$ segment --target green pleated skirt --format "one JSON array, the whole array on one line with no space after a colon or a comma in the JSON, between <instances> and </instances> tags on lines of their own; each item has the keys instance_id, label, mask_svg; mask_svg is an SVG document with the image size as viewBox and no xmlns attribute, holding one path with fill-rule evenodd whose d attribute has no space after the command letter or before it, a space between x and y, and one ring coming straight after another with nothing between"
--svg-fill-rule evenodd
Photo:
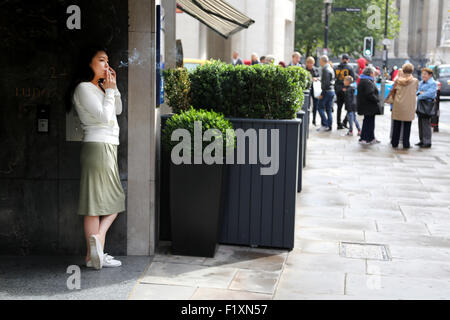
<instances>
[{"instance_id":1,"label":"green pleated skirt","mask_svg":"<svg viewBox=\"0 0 450 320\"><path fill-rule=\"evenodd\" d=\"M125 211L125 194L120 179L117 158L117 145L93 142L84 142L82 148L80 158L81 168L80 191L78 214L84 216L105 216L120 213Z\"/></svg>"}]
</instances>

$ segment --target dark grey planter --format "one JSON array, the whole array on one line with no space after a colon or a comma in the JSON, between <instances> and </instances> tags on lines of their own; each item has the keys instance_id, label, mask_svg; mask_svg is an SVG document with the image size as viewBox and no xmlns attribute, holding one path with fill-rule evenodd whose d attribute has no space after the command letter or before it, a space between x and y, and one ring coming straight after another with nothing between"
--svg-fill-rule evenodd
<instances>
[{"instance_id":1,"label":"dark grey planter","mask_svg":"<svg viewBox=\"0 0 450 320\"><path fill-rule=\"evenodd\" d=\"M249 147L246 145L247 164L241 165L235 164L227 165L224 178L225 191L223 195L223 215L220 227L219 242L223 244L241 245L259 247L283 248L291 250L294 246L296 201L297 197L297 180L298 174L299 152L303 142L300 138L301 126L301 119L288 120L233 119L229 119L236 130L240 128L245 131L250 128L257 129L278 129L280 134L279 170L277 174L272 176L262 176L259 170L265 166L259 163L253 165L248 162ZM163 152L161 164L161 183L159 231L159 240L171 240L170 221L169 195L167 191L170 190L168 175L169 156L163 147ZM171 115L162 116L162 127ZM269 145L268 154L271 154L270 137L268 141Z\"/></svg>"},{"instance_id":2,"label":"dark grey planter","mask_svg":"<svg viewBox=\"0 0 450 320\"><path fill-rule=\"evenodd\" d=\"M224 244L229 244L278 248L293 249L294 245L297 177L298 163L298 149L301 145L300 135L301 123L300 119L292 120L264 120L242 119L230 119L235 129L241 128L245 131L250 128L259 129L278 129L280 133L280 145L279 172L273 176L264 176L260 175L261 164L253 165L228 165L228 191L225 195L224 210L220 242ZM248 145L246 151L248 155Z\"/></svg>"},{"instance_id":3,"label":"dark grey planter","mask_svg":"<svg viewBox=\"0 0 450 320\"><path fill-rule=\"evenodd\" d=\"M306 121L306 113L303 111L301 111L297 113L297 118L302 120L300 121L302 121L301 127L299 133L298 159L298 176L297 191L299 194L302 190L302 178L303 168L305 167L304 162L305 158L304 155L306 151L305 144L306 146L306 133L304 127L305 129Z\"/></svg>"},{"instance_id":4,"label":"dark grey planter","mask_svg":"<svg viewBox=\"0 0 450 320\"><path fill-rule=\"evenodd\" d=\"M305 112L304 120L303 123L304 123L303 127L305 140L304 138L303 160L303 168L307 167L306 166L307 156L307 143L309 138L311 110L310 111L311 101L310 91L305 91L304 94L304 104L301 110Z\"/></svg>"},{"instance_id":5,"label":"dark grey planter","mask_svg":"<svg viewBox=\"0 0 450 320\"><path fill-rule=\"evenodd\" d=\"M223 194L223 165L175 165L170 162L170 210L172 237L172 254L177 255L203 257L214 257L216 252L216 246L218 242L219 226L222 210L221 198Z\"/></svg>"}]
</instances>

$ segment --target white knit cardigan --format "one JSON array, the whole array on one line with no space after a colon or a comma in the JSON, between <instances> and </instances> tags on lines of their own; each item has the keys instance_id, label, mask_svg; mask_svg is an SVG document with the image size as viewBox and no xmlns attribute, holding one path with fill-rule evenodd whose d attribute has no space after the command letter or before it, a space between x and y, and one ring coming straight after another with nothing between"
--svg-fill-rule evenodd
<instances>
[{"instance_id":1,"label":"white knit cardigan","mask_svg":"<svg viewBox=\"0 0 450 320\"><path fill-rule=\"evenodd\" d=\"M97 86L90 82L81 82L74 91L73 101L82 125L84 135L83 142L101 142L115 145L119 145L119 138L120 130L116 116L122 114L122 106L121 95L118 89L106 89L104 94Z\"/></svg>"}]
</instances>

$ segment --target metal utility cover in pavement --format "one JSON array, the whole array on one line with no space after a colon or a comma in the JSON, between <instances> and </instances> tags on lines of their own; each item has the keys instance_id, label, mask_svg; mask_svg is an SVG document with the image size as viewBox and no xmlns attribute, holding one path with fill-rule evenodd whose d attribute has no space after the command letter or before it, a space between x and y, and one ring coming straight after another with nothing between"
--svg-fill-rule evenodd
<instances>
[{"instance_id":1,"label":"metal utility cover in pavement","mask_svg":"<svg viewBox=\"0 0 450 320\"><path fill-rule=\"evenodd\" d=\"M345 242L341 242L340 247L340 255L347 258L360 259L379 260L386 261L390 260L390 258L387 247L384 245L377 244L355 243Z\"/></svg>"}]
</instances>

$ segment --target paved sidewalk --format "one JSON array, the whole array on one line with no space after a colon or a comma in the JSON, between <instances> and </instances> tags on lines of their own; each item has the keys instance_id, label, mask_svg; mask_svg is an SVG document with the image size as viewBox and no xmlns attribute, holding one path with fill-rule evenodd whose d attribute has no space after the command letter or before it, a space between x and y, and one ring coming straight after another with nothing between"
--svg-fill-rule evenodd
<instances>
[{"instance_id":1,"label":"paved sidewalk","mask_svg":"<svg viewBox=\"0 0 450 320\"><path fill-rule=\"evenodd\" d=\"M429 150L412 149L408 151L394 150L389 146L390 111L385 116L377 118L376 136L383 143L369 147L359 146L357 137L343 137L344 131L335 131L331 133L317 133L312 126L308 154L308 165L304 174L304 192L298 196L296 224L296 247L293 252L221 246L215 259L190 258L173 256L168 253L168 248L163 248L130 294L130 299L379 299L448 299L450 295L450 131L449 122L442 124L440 133L433 137L433 148ZM412 144L417 142L417 122L413 122Z\"/></svg>"}]
</instances>

